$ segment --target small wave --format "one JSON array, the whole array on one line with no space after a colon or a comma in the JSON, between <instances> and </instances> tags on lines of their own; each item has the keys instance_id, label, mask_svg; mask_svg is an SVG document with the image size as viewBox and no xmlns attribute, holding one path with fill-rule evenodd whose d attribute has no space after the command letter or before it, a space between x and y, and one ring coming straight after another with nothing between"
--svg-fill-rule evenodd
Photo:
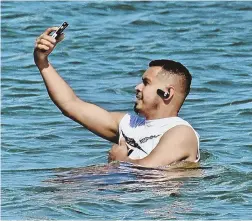
<instances>
[{"instance_id":1,"label":"small wave","mask_svg":"<svg viewBox=\"0 0 252 221\"><path fill-rule=\"evenodd\" d=\"M246 7L242 7L237 10L241 11L252 11L252 7L248 7L250 6Z\"/></svg>"},{"instance_id":2,"label":"small wave","mask_svg":"<svg viewBox=\"0 0 252 221\"><path fill-rule=\"evenodd\" d=\"M9 94L8 97L13 98L18 98L33 97L40 96L40 94L33 94L31 93L27 94L17 93L19 94L15 93L17 94Z\"/></svg>"},{"instance_id":3,"label":"small wave","mask_svg":"<svg viewBox=\"0 0 252 221\"><path fill-rule=\"evenodd\" d=\"M42 83L42 79L41 81L31 80L21 79L9 78L4 77L1 79L3 83L7 82L5 83L10 82L11 82L19 84L40 84Z\"/></svg>"},{"instance_id":4,"label":"small wave","mask_svg":"<svg viewBox=\"0 0 252 221\"><path fill-rule=\"evenodd\" d=\"M72 65L82 65L83 63L83 61L69 61L65 64Z\"/></svg>"},{"instance_id":5,"label":"small wave","mask_svg":"<svg viewBox=\"0 0 252 221\"><path fill-rule=\"evenodd\" d=\"M169 9L165 9L161 11L159 11L160 16L161 15L166 15L171 13L171 10Z\"/></svg>"},{"instance_id":6,"label":"small wave","mask_svg":"<svg viewBox=\"0 0 252 221\"><path fill-rule=\"evenodd\" d=\"M2 113L9 113L11 111L27 110L32 110L33 108L32 106L26 105L16 105L14 106L10 106L2 108Z\"/></svg>"},{"instance_id":7,"label":"small wave","mask_svg":"<svg viewBox=\"0 0 252 221\"><path fill-rule=\"evenodd\" d=\"M52 178L45 181L45 182L60 183L77 183L88 182L106 185L115 184L136 183L148 183L163 182L176 179L194 177L200 177L203 175L202 170L198 163L185 162L175 163L169 166L160 168L148 168L136 165L130 163L120 162L114 162L107 165L94 166L90 166L82 168L78 168L71 170L66 173L57 174L58 178Z\"/></svg>"},{"instance_id":8,"label":"small wave","mask_svg":"<svg viewBox=\"0 0 252 221\"><path fill-rule=\"evenodd\" d=\"M229 45L231 46L242 46L246 45L246 42L240 41L236 42L234 42Z\"/></svg>"},{"instance_id":9,"label":"small wave","mask_svg":"<svg viewBox=\"0 0 252 221\"><path fill-rule=\"evenodd\" d=\"M137 20L136 20L130 23L130 24L142 26L157 25L164 25L160 23L155 21L145 20L139 19Z\"/></svg>"},{"instance_id":10,"label":"small wave","mask_svg":"<svg viewBox=\"0 0 252 221\"><path fill-rule=\"evenodd\" d=\"M248 110L241 111L237 114L240 116L250 116L248 117L252 116L252 109L248 109Z\"/></svg>"},{"instance_id":11,"label":"small wave","mask_svg":"<svg viewBox=\"0 0 252 221\"><path fill-rule=\"evenodd\" d=\"M136 9L136 7L131 4L125 4L127 3L123 4L117 4L109 7L113 10L117 10L130 11L135 11Z\"/></svg>"},{"instance_id":12,"label":"small wave","mask_svg":"<svg viewBox=\"0 0 252 221\"><path fill-rule=\"evenodd\" d=\"M207 82L206 83L206 84L218 86L220 85L225 86L230 86L234 84L232 81L228 80L218 80L220 81L215 80L211 80Z\"/></svg>"},{"instance_id":13,"label":"small wave","mask_svg":"<svg viewBox=\"0 0 252 221\"><path fill-rule=\"evenodd\" d=\"M44 134L46 135L41 135L36 137L36 139L43 140L53 140L60 139L60 137L56 135L52 134Z\"/></svg>"},{"instance_id":14,"label":"small wave","mask_svg":"<svg viewBox=\"0 0 252 221\"><path fill-rule=\"evenodd\" d=\"M32 154L41 154L46 153L46 151L41 149L42 148L33 148L29 149L25 148L10 148L2 147L2 150L9 153L17 153Z\"/></svg>"},{"instance_id":15,"label":"small wave","mask_svg":"<svg viewBox=\"0 0 252 221\"><path fill-rule=\"evenodd\" d=\"M219 64L211 64L206 67L210 70L223 70L223 67Z\"/></svg>"},{"instance_id":16,"label":"small wave","mask_svg":"<svg viewBox=\"0 0 252 221\"><path fill-rule=\"evenodd\" d=\"M188 32L192 30L189 28L177 28L175 31L175 32L180 33Z\"/></svg>"},{"instance_id":17,"label":"small wave","mask_svg":"<svg viewBox=\"0 0 252 221\"><path fill-rule=\"evenodd\" d=\"M10 91L16 92L20 92L24 91L29 93L34 92L38 92L41 90L39 88L35 87L34 88L28 87L23 88L25 87L14 87L14 86L10 88L12 90Z\"/></svg>"},{"instance_id":18,"label":"small wave","mask_svg":"<svg viewBox=\"0 0 252 221\"><path fill-rule=\"evenodd\" d=\"M194 92L215 92L217 91L206 87L199 87L201 88L197 87L193 87L192 90Z\"/></svg>"},{"instance_id":19,"label":"small wave","mask_svg":"<svg viewBox=\"0 0 252 221\"><path fill-rule=\"evenodd\" d=\"M17 19L25 17L30 17L30 13L11 13L7 14L3 14L2 16L2 19Z\"/></svg>"},{"instance_id":20,"label":"small wave","mask_svg":"<svg viewBox=\"0 0 252 221\"><path fill-rule=\"evenodd\" d=\"M223 104L223 106L230 105L236 105L250 103L252 102L252 99L244 99L246 100L241 100L235 101L228 103Z\"/></svg>"},{"instance_id":21,"label":"small wave","mask_svg":"<svg viewBox=\"0 0 252 221\"><path fill-rule=\"evenodd\" d=\"M0 171L3 173L15 173L30 172L48 171L54 171L54 172L56 171L61 172L68 171L74 168L67 168L61 167L63 168L37 168L21 169L6 169L8 170L4 169Z\"/></svg>"},{"instance_id":22,"label":"small wave","mask_svg":"<svg viewBox=\"0 0 252 221\"><path fill-rule=\"evenodd\" d=\"M60 189L56 187L52 187L38 186L30 186L32 187L27 187L21 188L21 190L29 192L44 193L49 192L53 192L60 191Z\"/></svg>"}]
</instances>

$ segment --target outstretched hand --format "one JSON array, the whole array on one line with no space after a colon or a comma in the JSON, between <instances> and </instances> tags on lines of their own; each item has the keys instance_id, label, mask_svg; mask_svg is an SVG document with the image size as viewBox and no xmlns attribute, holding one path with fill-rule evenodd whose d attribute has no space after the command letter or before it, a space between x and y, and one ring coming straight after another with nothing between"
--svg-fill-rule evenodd
<instances>
[{"instance_id":1,"label":"outstretched hand","mask_svg":"<svg viewBox=\"0 0 252 221\"><path fill-rule=\"evenodd\" d=\"M128 150L126 142L124 138L122 138L119 143L119 146L118 144L114 144L109 152L108 161L108 162L115 161L127 161L128 157Z\"/></svg>"},{"instance_id":2,"label":"outstretched hand","mask_svg":"<svg viewBox=\"0 0 252 221\"><path fill-rule=\"evenodd\" d=\"M44 62L47 58L48 56L53 50L57 44L58 43L64 39L64 34L61 34L59 38L57 40L53 38L50 34L58 29L58 27L52 27L50 28L49 28L37 38L35 42L34 55L34 60L37 65L41 62Z\"/></svg>"}]
</instances>

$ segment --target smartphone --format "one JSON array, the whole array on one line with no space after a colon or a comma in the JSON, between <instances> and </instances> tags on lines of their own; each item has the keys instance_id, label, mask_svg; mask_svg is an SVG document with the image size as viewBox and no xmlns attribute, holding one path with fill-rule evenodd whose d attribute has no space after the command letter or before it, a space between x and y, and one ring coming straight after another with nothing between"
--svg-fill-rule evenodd
<instances>
[{"instance_id":1,"label":"smartphone","mask_svg":"<svg viewBox=\"0 0 252 221\"><path fill-rule=\"evenodd\" d=\"M66 23L65 21L56 31L52 36L53 38L57 39L60 35L65 29L68 25L67 21Z\"/></svg>"}]
</instances>

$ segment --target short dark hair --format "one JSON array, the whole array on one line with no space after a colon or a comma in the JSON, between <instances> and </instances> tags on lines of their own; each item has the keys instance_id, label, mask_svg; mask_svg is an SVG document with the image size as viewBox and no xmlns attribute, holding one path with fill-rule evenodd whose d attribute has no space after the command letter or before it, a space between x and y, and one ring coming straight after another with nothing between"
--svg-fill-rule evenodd
<instances>
[{"instance_id":1,"label":"short dark hair","mask_svg":"<svg viewBox=\"0 0 252 221\"><path fill-rule=\"evenodd\" d=\"M158 66L162 67L163 69L171 74L182 76L184 80L183 79L183 84L185 92L185 97L189 94L190 90L191 80L192 82L192 77L189 71L185 66L178 62L176 62L172 60L166 60L162 59L164 60L154 60L149 63L149 67Z\"/></svg>"}]
</instances>

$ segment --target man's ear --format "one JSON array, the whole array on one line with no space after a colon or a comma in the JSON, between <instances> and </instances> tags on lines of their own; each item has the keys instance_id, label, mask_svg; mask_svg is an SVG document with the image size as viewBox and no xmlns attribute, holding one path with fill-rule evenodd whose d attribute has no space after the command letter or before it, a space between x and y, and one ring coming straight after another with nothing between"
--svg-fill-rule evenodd
<instances>
[{"instance_id":1,"label":"man's ear","mask_svg":"<svg viewBox=\"0 0 252 221\"><path fill-rule=\"evenodd\" d=\"M165 95L167 95L162 98L167 101L171 99L174 95L175 90L173 86L168 86L170 87L166 87L165 90Z\"/></svg>"}]
</instances>

